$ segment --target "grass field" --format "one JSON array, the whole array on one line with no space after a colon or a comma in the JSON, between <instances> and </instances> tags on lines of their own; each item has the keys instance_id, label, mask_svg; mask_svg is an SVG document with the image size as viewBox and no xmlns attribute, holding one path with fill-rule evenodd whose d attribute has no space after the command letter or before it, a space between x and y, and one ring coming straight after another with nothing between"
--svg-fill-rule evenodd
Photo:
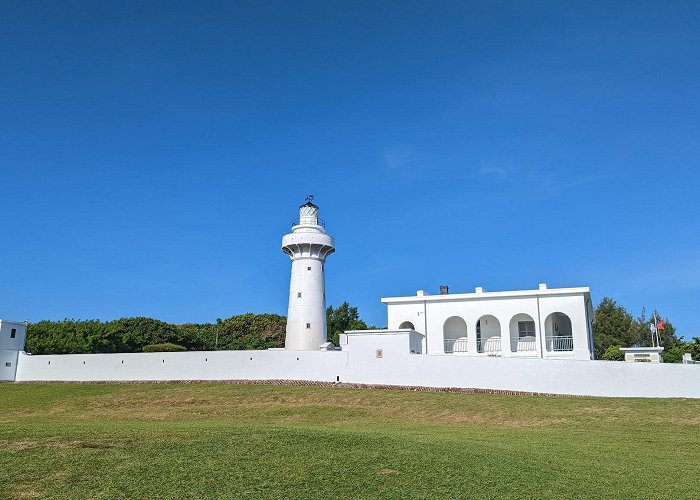
<instances>
[{"instance_id":1,"label":"grass field","mask_svg":"<svg viewBox=\"0 0 700 500\"><path fill-rule=\"evenodd\" d=\"M519 498L677 498L700 497L700 401L545 397L416 392L370 389L200 384L1 384L0 393L0 497L121 498L200 498L204 497L347 498L471 498L478 497Z\"/></svg>"}]
</instances>

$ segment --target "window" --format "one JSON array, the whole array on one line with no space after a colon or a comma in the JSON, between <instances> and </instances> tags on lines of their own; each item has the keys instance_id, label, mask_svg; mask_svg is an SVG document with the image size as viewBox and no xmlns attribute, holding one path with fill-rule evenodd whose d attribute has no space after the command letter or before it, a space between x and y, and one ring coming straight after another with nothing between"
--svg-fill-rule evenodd
<instances>
[{"instance_id":1,"label":"window","mask_svg":"<svg viewBox=\"0 0 700 500\"><path fill-rule=\"evenodd\" d=\"M297 298L301 298L302 296L302 292L298 292L297 294Z\"/></svg>"},{"instance_id":2,"label":"window","mask_svg":"<svg viewBox=\"0 0 700 500\"><path fill-rule=\"evenodd\" d=\"M310 329L311 328L311 324L310 323L306 323L306 329Z\"/></svg>"},{"instance_id":3,"label":"window","mask_svg":"<svg viewBox=\"0 0 700 500\"><path fill-rule=\"evenodd\" d=\"M13 328L11 331L10 338L16 338L16 328Z\"/></svg>"},{"instance_id":4,"label":"window","mask_svg":"<svg viewBox=\"0 0 700 500\"><path fill-rule=\"evenodd\" d=\"M11 362L6 362L5 365L6 367L10 367L12 366Z\"/></svg>"},{"instance_id":5,"label":"window","mask_svg":"<svg viewBox=\"0 0 700 500\"><path fill-rule=\"evenodd\" d=\"M307 266L307 270L310 271L313 269L309 266L308 268Z\"/></svg>"},{"instance_id":6,"label":"window","mask_svg":"<svg viewBox=\"0 0 700 500\"><path fill-rule=\"evenodd\" d=\"M519 321L518 326L519 338L528 337L535 337L535 325L534 321Z\"/></svg>"}]
</instances>

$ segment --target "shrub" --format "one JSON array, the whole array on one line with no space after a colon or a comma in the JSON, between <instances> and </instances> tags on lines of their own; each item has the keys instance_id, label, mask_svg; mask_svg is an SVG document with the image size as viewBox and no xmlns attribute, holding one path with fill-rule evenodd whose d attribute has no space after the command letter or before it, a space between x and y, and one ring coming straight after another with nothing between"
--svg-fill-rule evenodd
<instances>
[{"instance_id":1,"label":"shrub","mask_svg":"<svg viewBox=\"0 0 700 500\"><path fill-rule=\"evenodd\" d=\"M614 361L624 361L624 355L620 349L622 347L618 345L610 345L605 351L601 358L601 359L605 360Z\"/></svg>"},{"instance_id":2,"label":"shrub","mask_svg":"<svg viewBox=\"0 0 700 500\"><path fill-rule=\"evenodd\" d=\"M147 345L142 348L143 352L168 352L187 351L186 347L179 345L171 343L163 343L159 344L153 344Z\"/></svg>"}]
</instances>

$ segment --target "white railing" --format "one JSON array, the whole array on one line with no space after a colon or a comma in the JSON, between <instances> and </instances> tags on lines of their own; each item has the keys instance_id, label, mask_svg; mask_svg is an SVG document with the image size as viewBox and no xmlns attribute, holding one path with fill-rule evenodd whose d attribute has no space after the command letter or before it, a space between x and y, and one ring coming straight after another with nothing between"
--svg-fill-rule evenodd
<instances>
[{"instance_id":1,"label":"white railing","mask_svg":"<svg viewBox=\"0 0 700 500\"><path fill-rule=\"evenodd\" d=\"M573 351L573 340L572 336L547 336L546 339L546 347L547 351Z\"/></svg>"},{"instance_id":2,"label":"white railing","mask_svg":"<svg viewBox=\"0 0 700 500\"><path fill-rule=\"evenodd\" d=\"M517 338L513 337L511 340L511 348L512 352L528 352L537 351L537 345L535 337L529 337Z\"/></svg>"},{"instance_id":3,"label":"white railing","mask_svg":"<svg viewBox=\"0 0 700 500\"><path fill-rule=\"evenodd\" d=\"M477 351L480 353L485 353L495 355L500 355L502 350L501 347L501 337L499 336L482 339L477 339Z\"/></svg>"},{"instance_id":4,"label":"white railing","mask_svg":"<svg viewBox=\"0 0 700 500\"><path fill-rule=\"evenodd\" d=\"M302 216L304 217L294 219L292 222L292 227L300 225L317 225L325 228L325 220L321 219L314 216Z\"/></svg>"},{"instance_id":5,"label":"white railing","mask_svg":"<svg viewBox=\"0 0 700 500\"><path fill-rule=\"evenodd\" d=\"M444 339L444 351L446 354L458 352L467 352L467 338L461 338L459 339Z\"/></svg>"}]
</instances>

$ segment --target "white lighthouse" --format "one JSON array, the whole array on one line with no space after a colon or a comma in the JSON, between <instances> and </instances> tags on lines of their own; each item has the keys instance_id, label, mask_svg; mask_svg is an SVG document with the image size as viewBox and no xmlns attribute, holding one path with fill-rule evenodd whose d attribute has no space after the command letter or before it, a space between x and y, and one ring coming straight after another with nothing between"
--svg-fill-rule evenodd
<instances>
[{"instance_id":1,"label":"white lighthouse","mask_svg":"<svg viewBox=\"0 0 700 500\"><path fill-rule=\"evenodd\" d=\"M289 350L317 350L327 339L324 266L326 257L335 251L334 238L325 233L325 224L318 217L319 207L313 203L313 195L309 195L304 204L299 207L299 218L293 222L291 233L284 236L282 240L282 251L289 255L292 262L285 346Z\"/></svg>"}]
</instances>

